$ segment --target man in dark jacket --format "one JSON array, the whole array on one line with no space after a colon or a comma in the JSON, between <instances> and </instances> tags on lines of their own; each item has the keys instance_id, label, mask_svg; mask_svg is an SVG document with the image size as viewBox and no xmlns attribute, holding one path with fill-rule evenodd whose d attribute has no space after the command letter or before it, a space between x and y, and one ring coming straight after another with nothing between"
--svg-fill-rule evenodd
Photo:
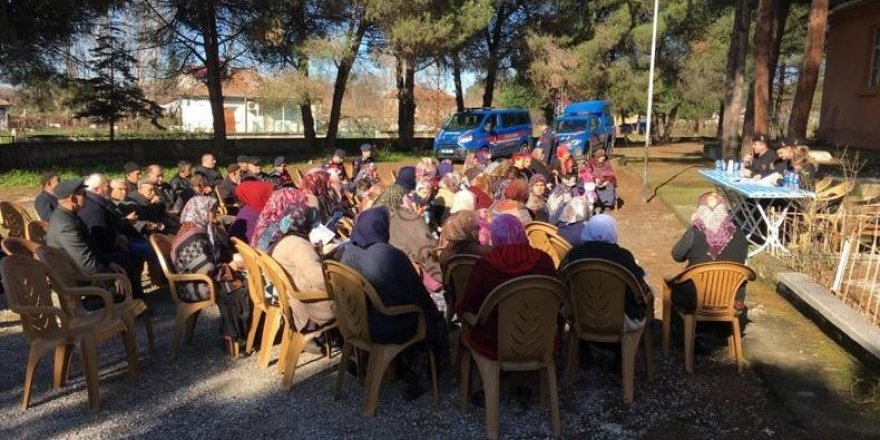
<instances>
[{"instance_id":1,"label":"man in dark jacket","mask_svg":"<svg viewBox=\"0 0 880 440\"><path fill-rule=\"evenodd\" d=\"M147 175L146 180L152 182L154 185L155 191L160 200L165 206L167 212L177 213L182 210L182 206L178 206L178 201L174 190L169 184L164 182L164 171L160 165L152 164L147 167Z\"/></svg>"},{"instance_id":2,"label":"man in dark jacket","mask_svg":"<svg viewBox=\"0 0 880 440\"><path fill-rule=\"evenodd\" d=\"M223 179L216 167L216 160L213 154L209 153L204 153L201 159L201 164L195 168L195 172L204 176L208 185L212 188L221 183Z\"/></svg>"},{"instance_id":3,"label":"man in dark jacket","mask_svg":"<svg viewBox=\"0 0 880 440\"><path fill-rule=\"evenodd\" d=\"M184 197L184 193L191 189L189 179L192 173L192 164L185 160L180 160L177 165L178 172L171 180L169 184L174 192L177 199L180 200Z\"/></svg>"},{"instance_id":4,"label":"man in dark jacket","mask_svg":"<svg viewBox=\"0 0 880 440\"><path fill-rule=\"evenodd\" d=\"M160 200L156 194L154 184L146 179L142 179L139 183L137 192L128 194L128 200L136 204L138 217L142 220L148 222L145 229L148 233L160 231L164 231L169 224L169 220L165 210L165 206Z\"/></svg>"},{"instance_id":5,"label":"man in dark jacket","mask_svg":"<svg viewBox=\"0 0 880 440\"><path fill-rule=\"evenodd\" d=\"M769 148L767 141L762 137L760 137L751 143L753 154L745 156L746 167L743 173L746 177L763 178L767 177L775 173L779 174L781 178L785 170L785 162L780 160L775 150Z\"/></svg>"},{"instance_id":6,"label":"man in dark jacket","mask_svg":"<svg viewBox=\"0 0 880 440\"><path fill-rule=\"evenodd\" d=\"M57 172L51 171L47 171L41 175L41 186L42 190L35 200L35 209L40 219L44 221L49 221L52 213L58 204L58 200L54 193L55 187L61 182Z\"/></svg>"},{"instance_id":7,"label":"man in dark jacket","mask_svg":"<svg viewBox=\"0 0 880 440\"><path fill-rule=\"evenodd\" d=\"M241 181L241 177L245 170L241 169L237 163L232 163L227 168L227 177L216 187L217 193L227 207L234 207L238 206L238 200L235 194L238 185Z\"/></svg>"},{"instance_id":8,"label":"man in dark jacket","mask_svg":"<svg viewBox=\"0 0 880 440\"><path fill-rule=\"evenodd\" d=\"M353 160L352 165L352 174L351 179L355 179L358 175L363 165L371 163L374 163L374 159L372 155L372 146L369 144L364 144L360 146L361 155Z\"/></svg>"},{"instance_id":9,"label":"man in dark jacket","mask_svg":"<svg viewBox=\"0 0 880 440\"><path fill-rule=\"evenodd\" d=\"M137 186L138 182L141 177L141 171L140 166L136 163L132 162L128 162L124 164L123 169L124 177L126 182L126 186L127 192L132 193L137 192L138 187Z\"/></svg>"},{"instance_id":10,"label":"man in dark jacket","mask_svg":"<svg viewBox=\"0 0 880 440\"><path fill-rule=\"evenodd\" d=\"M77 216L77 212L81 210L86 204L85 183L80 179L63 181L54 189L59 201L59 205L51 216L45 240L47 245L58 248L66 252L79 266L85 272L91 274L112 272L108 262L95 247L91 239L87 225Z\"/></svg>"}]
</instances>

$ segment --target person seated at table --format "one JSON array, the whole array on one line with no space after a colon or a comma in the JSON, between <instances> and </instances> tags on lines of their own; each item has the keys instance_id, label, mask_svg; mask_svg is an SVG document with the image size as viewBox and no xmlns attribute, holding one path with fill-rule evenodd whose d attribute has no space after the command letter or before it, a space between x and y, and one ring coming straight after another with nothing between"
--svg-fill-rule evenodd
<instances>
[{"instance_id":1,"label":"person seated at table","mask_svg":"<svg viewBox=\"0 0 880 440\"><path fill-rule=\"evenodd\" d=\"M590 219L583 228L581 236L582 244L571 249L560 264L561 269L570 263L586 258L606 260L621 265L632 273L643 287L644 292L650 292L650 288L645 279L646 274L644 270L636 261L632 253L619 245L615 219L608 214L597 214ZM624 311L625 315L624 324L624 330L630 331L645 325L646 312L647 304L651 299L639 293L634 292L627 287Z\"/></svg>"},{"instance_id":2,"label":"person seated at table","mask_svg":"<svg viewBox=\"0 0 880 440\"><path fill-rule=\"evenodd\" d=\"M579 246L584 243L581 237L585 222L589 217L591 210L588 200L585 196L577 196L570 199L562 208L557 223L557 234L564 239L573 247Z\"/></svg>"},{"instance_id":3,"label":"person seated at table","mask_svg":"<svg viewBox=\"0 0 880 440\"><path fill-rule=\"evenodd\" d=\"M752 143L752 154L746 154L744 158L744 168L742 171L743 177L750 177L757 180L768 177L775 173L782 177L785 170L785 166L784 161L780 160L775 150L769 148L767 140L763 137L758 137Z\"/></svg>"},{"instance_id":4,"label":"person seated at table","mask_svg":"<svg viewBox=\"0 0 880 440\"><path fill-rule=\"evenodd\" d=\"M778 149L777 152L780 160L784 161L785 165L785 171L798 174L800 186L801 189L812 190L815 184L817 170L818 166L809 153L809 148L803 145L796 146L785 146Z\"/></svg>"},{"instance_id":5,"label":"person seated at table","mask_svg":"<svg viewBox=\"0 0 880 440\"><path fill-rule=\"evenodd\" d=\"M389 244L391 218L389 208L378 205L361 213L353 229L350 243L344 250L341 262L359 272L375 289L385 306L415 305L424 313L427 333L424 343L405 351L402 358L403 376L407 383L406 397L409 401L418 397L424 390L420 385L420 376L428 373L427 368L420 368L415 365L421 362L425 347L433 351L437 357L444 351L446 333L443 316L437 308L405 253ZM414 314L390 316L378 313L373 307L368 307L368 324L370 336L374 342L384 344L397 344L405 342L416 334L417 320Z\"/></svg>"},{"instance_id":6,"label":"person seated at table","mask_svg":"<svg viewBox=\"0 0 880 440\"><path fill-rule=\"evenodd\" d=\"M245 181L238 185L236 189L236 198L241 201L241 205L229 229L229 235L240 239L249 243L253 235L259 216L274 190L274 185L268 182L254 181Z\"/></svg>"},{"instance_id":7,"label":"person seated at table","mask_svg":"<svg viewBox=\"0 0 880 440\"><path fill-rule=\"evenodd\" d=\"M41 176L41 191L37 196L34 202L36 212L40 220L48 222L51 217L52 213L58 205L58 198L54 195L54 190L60 182L60 178L57 172L53 171L46 171Z\"/></svg>"},{"instance_id":8,"label":"person seated at table","mask_svg":"<svg viewBox=\"0 0 880 440\"><path fill-rule=\"evenodd\" d=\"M251 304L242 272L243 265L232 260L233 249L223 229L215 224L215 208L218 202L215 198L207 196L194 196L187 203L181 213L181 225L172 242L171 259L177 273L184 274L206 274L216 281L217 293L217 304L220 311L221 320L220 333L227 342L241 342L249 327ZM192 302L204 300L210 297L206 283L187 282L178 284L178 293L182 300Z\"/></svg>"}]
</instances>

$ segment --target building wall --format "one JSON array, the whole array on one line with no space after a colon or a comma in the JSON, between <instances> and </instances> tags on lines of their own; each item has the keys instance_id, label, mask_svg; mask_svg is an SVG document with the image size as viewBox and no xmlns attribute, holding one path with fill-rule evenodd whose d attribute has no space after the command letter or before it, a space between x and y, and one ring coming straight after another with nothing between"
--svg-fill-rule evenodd
<instances>
[{"instance_id":1,"label":"building wall","mask_svg":"<svg viewBox=\"0 0 880 440\"><path fill-rule=\"evenodd\" d=\"M845 146L880 150L880 88L868 89L868 72L871 54L870 53L874 29L880 25L880 0L873 0L852 8L834 13L831 17L826 49L826 65L820 122L819 137L832 145Z\"/></svg>"},{"instance_id":2,"label":"building wall","mask_svg":"<svg viewBox=\"0 0 880 440\"><path fill-rule=\"evenodd\" d=\"M204 96L195 98L180 98L180 109L181 125L185 131L196 132L213 132L213 120L211 110L210 100ZM245 100L240 98L224 98L224 107L232 109L235 116L235 133L246 133L263 132L263 118L255 112L246 110Z\"/></svg>"}]
</instances>

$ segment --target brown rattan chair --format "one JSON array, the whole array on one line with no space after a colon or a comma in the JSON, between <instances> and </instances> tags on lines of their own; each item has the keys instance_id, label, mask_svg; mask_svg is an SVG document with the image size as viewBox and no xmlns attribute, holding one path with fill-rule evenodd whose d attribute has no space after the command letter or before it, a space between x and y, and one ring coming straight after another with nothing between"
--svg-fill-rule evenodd
<instances>
[{"instance_id":1,"label":"brown rattan chair","mask_svg":"<svg viewBox=\"0 0 880 440\"><path fill-rule=\"evenodd\" d=\"M44 221L37 220L33 220L28 223L26 227L25 234L27 240L41 244L44 243L48 228L48 222Z\"/></svg>"},{"instance_id":2,"label":"brown rattan chair","mask_svg":"<svg viewBox=\"0 0 880 440\"><path fill-rule=\"evenodd\" d=\"M150 242L156 254L163 272L167 279L172 299L176 307L175 329L172 344L172 352L176 357L181 337L185 337L187 344L192 345L192 335L199 315L202 310L216 304L217 288L215 281L209 276L205 274L180 274L176 272L172 264L171 256L172 238L166 235L153 233L150 237ZM183 300L178 293L178 283L185 283L192 282L204 283L208 286L209 298L202 301L191 302ZM237 357L238 344L232 340L227 348L233 357Z\"/></svg>"},{"instance_id":3,"label":"brown rattan chair","mask_svg":"<svg viewBox=\"0 0 880 440\"><path fill-rule=\"evenodd\" d=\"M446 292L451 293L455 297L447 297L447 321L451 321L455 309L460 299L465 293L469 281L472 268L481 258L479 255L461 254L450 258L443 276L443 284Z\"/></svg>"},{"instance_id":4,"label":"brown rattan chair","mask_svg":"<svg viewBox=\"0 0 880 440\"><path fill-rule=\"evenodd\" d=\"M278 305L267 300L264 293L265 289L265 281L264 274L259 263L257 251L243 241L233 237L232 241L245 266L248 285L248 291L253 304L252 318L245 349L247 353L252 353L259 325L263 321L263 329L260 347L259 365L264 369L269 365L272 346L281 324L281 317Z\"/></svg>"},{"instance_id":5,"label":"brown rattan chair","mask_svg":"<svg viewBox=\"0 0 880 440\"><path fill-rule=\"evenodd\" d=\"M36 258L35 253L40 244L18 237L5 237L0 244L4 252L8 255L22 255L27 257Z\"/></svg>"},{"instance_id":6,"label":"brown rattan chair","mask_svg":"<svg viewBox=\"0 0 880 440\"><path fill-rule=\"evenodd\" d=\"M80 346L82 369L85 375L90 407L95 410L100 408L100 397L97 358L97 343L121 334L126 351L129 373L132 378L136 377L138 365L134 336L115 312L110 294L102 289L87 286L56 293L63 303L66 296L71 296L77 300L82 296L92 296L101 298L105 306L90 322L74 319L63 308L53 305L52 291L48 281L49 269L44 263L23 255L9 255L0 262L0 274L10 310L20 315L23 334L31 345L26 368L22 407L27 410L30 402L30 395L36 368L42 356L51 350L55 350L54 388L61 388L67 383L72 346Z\"/></svg>"},{"instance_id":7,"label":"brown rattan chair","mask_svg":"<svg viewBox=\"0 0 880 440\"><path fill-rule=\"evenodd\" d=\"M567 264L560 273L567 289L571 306L567 313L571 326L569 337L568 355L565 382L567 389L571 389L574 382L574 375L578 368L580 340L604 343L621 343L622 360L623 400L627 403L632 402L634 391L634 375L636 356L641 341L644 337L644 350L647 373L649 380L653 379L653 343L650 331L653 314L653 297L647 294L634 274L622 266L606 260L596 259L582 259ZM624 326L626 289L645 298L647 306L645 322L644 326L627 332Z\"/></svg>"},{"instance_id":8,"label":"brown rattan chair","mask_svg":"<svg viewBox=\"0 0 880 440\"><path fill-rule=\"evenodd\" d=\"M535 248L543 251L550 255L557 269L567 253L571 250L572 246L564 239L558 235L556 227L550 224L542 222L529 222L525 227L525 231L531 246Z\"/></svg>"},{"instance_id":9,"label":"brown rattan chair","mask_svg":"<svg viewBox=\"0 0 880 440\"><path fill-rule=\"evenodd\" d=\"M3 200L0 204L0 218L3 221L0 225L8 231L7 236L25 238L26 236L26 228L28 223L33 220L31 216L25 208L15 203Z\"/></svg>"},{"instance_id":10,"label":"brown rattan chair","mask_svg":"<svg viewBox=\"0 0 880 440\"><path fill-rule=\"evenodd\" d=\"M362 410L362 415L373 416L377 406L381 381L386 369L394 358L405 349L425 339L426 335L426 323L423 311L415 305L385 306L374 287L356 271L346 265L333 261L324 261L323 266L328 296L334 301L339 329L344 339L343 351L337 377L335 392L336 400L340 397L346 374L347 361L355 348L370 353L367 369ZM418 322L416 334L406 342L399 344L382 344L373 342L370 336L367 311L369 304L378 313L390 316L413 314L417 317ZM436 370L433 352L429 351L429 357L431 369L433 398L436 404L438 393L437 389Z\"/></svg>"},{"instance_id":11,"label":"brown rattan chair","mask_svg":"<svg viewBox=\"0 0 880 440\"><path fill-rule=\"evenodd\" d=\"M114 282L120 284L125 295L125 299L121 302L113 304L117 315L121 318L133 335L136 335L135 319L141 317L148 340L149 351L154 354L155 346L150 311L143 299L133 299L131 284L126 275L117 273L89 274L83 272L72 258L62 250L41 244L36 250L35 257L49 267L50 277L54 291L61 293L74 289L83 284L91 284L97 282ZM96 312L90 312L84 308L82 302L74 297L61 295L67 300L64 304L69 314L76 319L88 321L92 319Z\"/></svg>"},{"instance_id":12,"label":"brown rattan chair","mask_svg":"<svg viewBox=\"0 0 880 440\"><path fill-rule=\"evenodd\" d=\"M258 262L263 272L276 290L280 304L279 308L283 323L283 332L281 348L281 354L278 365L283 374L282 384L284 391L292 390L294 376L300 355L305 345L328 329L336 327L334 322L309 333L302 333L296 329L294 322L290 304L291 300L306 302L326 301L330 299L325 292L317 291L301 291L297 289L287 273L277 261L267 254L258 251ZM326 354L329 356L329 349Z\"/></svg>"},{"instance_id":13,"label":"brown rattan chair","mask_svg":"<svg viewBox=\"0 0 880 440\"><path fill-rule=\"evenodd\" d=\"M738 372L743 372L743 353L739 318L734 307L735 296L739 288L746 282L755 280L756 275L753 270L742 264L730 262L712 262L691 266L676 276L665 280L663 294L663 347L664 357L668 357L672 312L680 314L684 324L685 368L688 373L693 373L693 352L696 323L701 321L726 322L731 324L733 331L728 341L731 353L735 357ZM672 286L692 282L697 290L696 307L694 311L673 310L672 299Z\"/></svg>"},{"instance_id":14,"label":"brown rattan chair","mask_svg":"<svg viewBox=\"0 0 880 440\"><path fill-rule=\"evenodd\" d=\"M541 396L545 395L545 384L549 386L552 430L555 436L560 436L561 424L559 413L554 351L558 314L562 305L566 303L563 285L557 278L539 275L529 275L512 279L498 286L489 293L476 315L465 313L462 317L463 326L461 340L465 348L460 365L460 400L462 409L467 410L471 363L471 357L476 364L482 381L485 398L487 437L497 440L499 433L499 385L501 371L531 371L538 370L540 374L546 374L546 384L543 379L539 380ZM497 310L498 332L497 360L489 359L474 349L470 344L468 334L474 327L484 324L492 312Z\"/></svg>"}]
</instances>

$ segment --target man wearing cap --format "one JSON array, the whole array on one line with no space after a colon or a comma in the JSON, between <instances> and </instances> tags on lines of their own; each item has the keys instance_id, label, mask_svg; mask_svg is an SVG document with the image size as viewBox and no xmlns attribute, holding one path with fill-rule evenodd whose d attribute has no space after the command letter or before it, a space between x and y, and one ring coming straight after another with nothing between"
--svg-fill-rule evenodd
<instances>
[{"instance_id":1,"label":"man wearing cap","mask_svg":"<svg viewBox=\"0 0 880 440\"><path fill-rule=\"evenodd\" d=\"M140 166L136 163L132 162L128 162L123 165L124 176L126 183L126 188L128 193L133 193L137 192L138 186L138 181L140 180L141 174Z\"/></svg>"},{"instance_id":2,"label":"man wearing cap","mask_svg":"<svg viewBox=\"0 0 880 440\"><path fill-rule=\"evenodd\" d=\"M746 165L743 171L744 177L753 177L757 179L763 178L771 175L777 172L781 177L785 171L785 165L784 161L780 160L775 150L770 148L765 137L761 136L752 142L752 154L745 154L744 161Z\"/></svg>"},{"instance_id":3,"label":"man wearing cap","mask_svg":"<svg viewBox=\"0 0 880 440\"><path fill-rule=\"evenodd\" d=\"M336 149L332 157L324 166L325 170L336 169L339 171L340 180L344 182L349 181L344 165L344 159L347 153L342 149Z\"/></svg>"},{"instance_id":4,"label":"man wearing cap","mask_svg":"<svg viewBox=\"0 0 880 440\"><path fill-rule=\"evenodd\" d=\"M204 153L201 159L201 164L195 168L195 173L201 174L205 177L207 185L212 188L213 188L222 182L223 178L217 170L216 167L216 160L214 155L210 153Z\"/></svg>"},{"instance_id":5,"label":"man wearing cap","mask_svg":"<svg viewBox=\"0 0 880 440\"><path fill-rule=\"evenodd\" d=\"M286 168L286 161L283 155L275 158L273 165L273 171L269 175L268 179L274 184L276 188L287 187L292 187L293 185L292 178Z\"/></svg>"},{"instance_id":6,"label":"man wearing cap","mask_svg":"<svg viewBox=\"0 0 880 440\"><path fill-rule=\"evenodd\" d=\"M54 190L60 182L60 179L57 172L51 171L47 171L41 175L41 184L42 190L35 200L35 209L40 219L44 221L48 221L58 204L58 200L54 193Z\"/></svg>"},{"instance_id":7,"label":"man wearing cap","mask_svg":"<svg viewBox=\"0 0 880 440\"><path fill-rule=\"evenodd\" d=\"M231 207L238 206L238 201L235 195L236 188L241 181L244 170L240 168L238 163L232 163L227 168L227 176L216 188L218 196L222 199L227 208Z\"/></svg>"},{"instance_id":8,"label":"man wearing cap","mask_svg":"<svg viewBox=\"0 0 880 440\"><path fill-rule=\"evenodd\" d=\"M82 179L63 180L55 189L59 204L51 216L45 240L47 245L63 250L73 259L84 272L92 274L113 272L110 267L108 261L97 251L91 239L87 225L76 214L87 204L85 190L86 186Z\"/></svg>"},{"instance_id":9,"label":"man wearing cap","mask_svg":"<svg viewBox=\"0 0 880 440\"><path fill-rule=\"evenodd\" d=\"M363 165L367 164L374 163L374 160L372 156L372 146L369 144L364 144L360 146L361 156L354 159L352 165L352 178L356 178L358 176L361 169Z\"/></svg>"},{"instance_id":10,"label":"man wearing cap","mask_svg":"<svg viewBox=\"0 0 880 440\"><path fill-rule=\"evenodd\" d=\"M241 181L250 180L256 180L265 181L270 180L270 175L264 172L260 164L261 162L260 158L252 156L248 163L247 171L245 172L243 171L241 175Z\"/></svg>"}]
</instances>

